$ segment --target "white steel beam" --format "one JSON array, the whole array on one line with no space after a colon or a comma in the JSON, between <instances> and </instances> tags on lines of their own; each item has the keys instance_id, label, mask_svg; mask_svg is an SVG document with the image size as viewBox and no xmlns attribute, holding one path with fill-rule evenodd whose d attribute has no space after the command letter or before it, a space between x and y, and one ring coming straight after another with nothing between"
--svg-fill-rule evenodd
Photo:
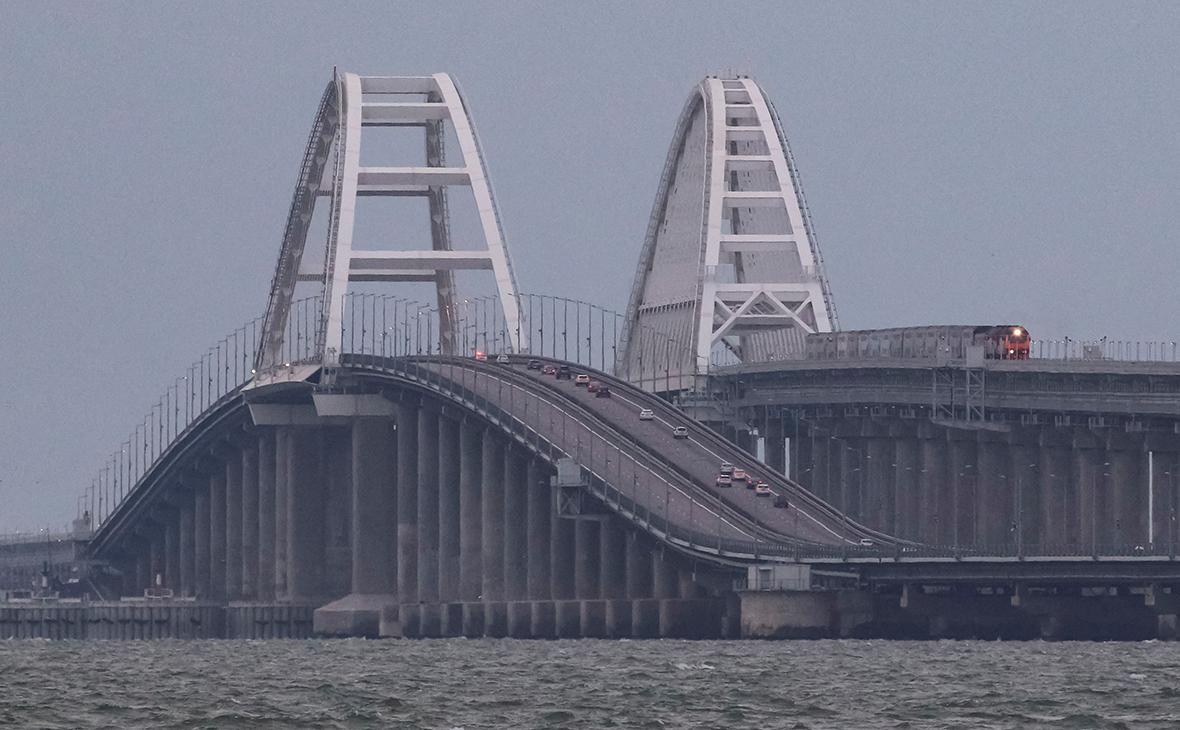
<instances>
[{"instance_id":1,"label":"white steel beam","mask_svg":"<svg viewBox=\"0 0 1180 730\"><path fill-rule=\"evenodd\" d=\"M365 102L362 107L362 118L365 123L375 123L409 121L419 122L433 120L444 120L448 118L450 111L447 104L431 102Z\"/></svg>"},{"instance_id":2,"label":"white steel beam","mask_svg":"<svg viewBox=\"0 0 1180 730\"><path fill-rule=\"evenodd\" d=\"M373 189L385 186L423 186L468 185L470 178L466 167L361 167L358 172L358 185Z\"/></svg>"},{"instance_id":3,"label":"white steel beam","mask_svg":"<svg viewBox=\"0 0 1180 730\"><path fill-rule=\"evenodd\" d=\"M376 269L394 266L406 269L432 269L477 270L492 268L492 260L487 252L454 250L442 251L430 250L394 251L354 250L351 262L353 272L365 269Z\"/></svg>"},{"instance_id":4,"label":"white steel beam","mask_svg":"<svg viewBox=\"0 0 1180 730\"><path fill-rule=\"evenodd\" d=\"M361 78L361 91L365 94L428 94L437 91L437 87L432 76L366 76Z\"/></svg>"}]
</instances>

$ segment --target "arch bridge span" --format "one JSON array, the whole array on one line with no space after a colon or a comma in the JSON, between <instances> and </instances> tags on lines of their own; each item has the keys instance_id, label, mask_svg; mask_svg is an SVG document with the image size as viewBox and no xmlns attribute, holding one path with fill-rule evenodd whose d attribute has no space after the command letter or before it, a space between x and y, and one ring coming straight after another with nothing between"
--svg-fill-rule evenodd
<instances>
[{"instance_id":1,"label":"arch bridge span","mask_svg":"<svg viewBox=\"0 0 1180 730\"><path fill-rule=\"evenodd\" d=\"M311 606L337 605L353 622L359 605L384 607L388 632L415 635L498 632L513 620L515 635L582 635L602 611L603 631L611 635L718 634L726 593L747 563L845 556L864 539L883 538L843 519L840 514L662 400L603 372L579 366L611 389L610 399L529 368L530 361L558 364L553 358L513 355L504 363L436 355L386 357L364 353L345 356L330 388L318 382L318 370L295 364L225 393L185 430L97 529L91 554L116 566L127 596L157 589L218 602L279 601ZM791 501L785 510L748 489L714 489L712 477L722 459L746 466ZM378 633L377 609L369 608L367 633ZM689 439L673 439L676 424L689 429ZM640 408L651 408L654 420L639 421Z\"/></svg>"}]
</instances>

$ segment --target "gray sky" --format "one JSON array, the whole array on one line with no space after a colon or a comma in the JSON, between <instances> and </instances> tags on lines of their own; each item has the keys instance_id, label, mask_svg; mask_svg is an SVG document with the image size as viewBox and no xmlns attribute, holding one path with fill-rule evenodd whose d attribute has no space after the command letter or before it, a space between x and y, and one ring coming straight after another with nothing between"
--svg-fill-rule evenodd
<instances>
[{"instance_id":1,"label":"gray sky","mask_svg":"<svg viewBox=\"0 0 1180 730\"><path fill-rule=\"evenodd\" d=\"M1180 335L1176 243L1180 219L1180 5L1160 3L482 3L4 3L0 33L0 344L7 376L0 394L0 532L64 523L97 469L171 382L215 340L262 312L305 137L332 67L372 74L452 73L461 82L482 137L521 290L559 292L623 309L673 125L687 95L701 76L730 69L751 73L776 101L797 159L845 328L954 323L1024 322L1035 335L1175 340Z\"/></svg>"}]
</instances>

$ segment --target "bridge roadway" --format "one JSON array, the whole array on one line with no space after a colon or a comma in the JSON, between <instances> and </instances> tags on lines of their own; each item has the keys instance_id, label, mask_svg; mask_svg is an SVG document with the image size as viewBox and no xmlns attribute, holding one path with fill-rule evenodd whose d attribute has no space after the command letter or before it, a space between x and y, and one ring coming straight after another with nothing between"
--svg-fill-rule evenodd
<instances>
[{"instance_id":1,"label":"bridge roadway","mask_svg":"<svg viewBox=\"0 0 1180 730\"><path fill-rule=\"evenodd\" d=\"M725 566L803 553L857 553L860 540L870 538L878 547L892 543L889 537L848 521L839 512L663 400L601 372L573 365L575 372L586 372L610 386L612 398L596 398L584 388L526 369L528 357L514 356L507 365L470 359L431 357L393 360L352 355L346 357L338 381L369 390L391 384L402 387L418 378L417 386L458 386L512 417L518 425L532 429L535 441L544 441L570 455L598 479L599 497L607 483L615 488L603 501L635 526L693 556ZM185 466L249 423L248 403L271 399L308 401L311 383L278 381L268 385L234 391L213 404L167 451L172 452L150 471L94 535L91 554L99 558L125 548L125 539L135 540L138 522L169 506L168 485L184 481ZM756 497L753 490L740 488L718 489L713 485L720 462L729 461L768 482L775 493L788 495L790 508L774 508L772 499ZM672 426L688 427L689 439L673 439ZM649 407L656 414L654 421L639 421L638 410ZM309 377L311 368L300 370L296 377Z\"/></svg>"},{"instance_id":2,"label":"bridge roadway","mask_svg":"<svg viewBox=\"0 0 1180 730\"><path fill-rule=\"evenodd\" d=\"M893 539L853 523L829 505L661 399L620 380L588 368L573 366L574 373L584 372L609 386L612 396L602 399L570 380L562 381L527 368L528 359L561 366L559 360L513 356L507 364L454 358L423 361L419 365L505 407L595 473L658 515L666 511L672 523L704 535L749 542L759 541L804 546L855 546L866 537L878 545L892 544ZM789 508L774 508L772 499L756 496L752 488L715 488L715 478L724 460L769 483L773 494L788 496ZM612 463L610 447L600 447L604 440L626 453L628 458L650 465L633 473L621 473L619 459ZM690 437L676 440L671 433L674 426L686 426ZM650 422L638 420L638 411L649 407L655 416ZM570 429L559 427L568 421Z\"/></svg>"}]
</instances>

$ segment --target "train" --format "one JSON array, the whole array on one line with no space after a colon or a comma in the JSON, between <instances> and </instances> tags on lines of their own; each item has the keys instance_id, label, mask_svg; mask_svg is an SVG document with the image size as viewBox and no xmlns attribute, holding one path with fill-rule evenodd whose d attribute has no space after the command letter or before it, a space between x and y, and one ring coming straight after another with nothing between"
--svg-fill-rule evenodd
<instances>
[{"instance_id":1,"label":"train","mask_svg":"<svg viewBox=\"0 0 1180 730\"><path fill-rule=\"evenodd\" d=\"M805 358L810 360L881 359L916 359L920 360L963 359L968 356L970 347L981 347L983 358L997 360L1025 360L1029 358L1031 341L1028 329L1021 325L1007 324L1003 325L946 325L832 332L807 335L805 341Z\"/></svg>"}]
</instances>

